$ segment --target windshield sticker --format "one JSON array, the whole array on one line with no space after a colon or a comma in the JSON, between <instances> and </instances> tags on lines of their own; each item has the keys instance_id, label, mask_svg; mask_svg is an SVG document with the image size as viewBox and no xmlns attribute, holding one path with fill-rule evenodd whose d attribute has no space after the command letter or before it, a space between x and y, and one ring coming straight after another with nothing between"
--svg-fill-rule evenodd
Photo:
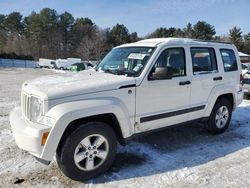
<instances>
[{"instance_id":1,"label":"windshield sticker","mask_svg":"<svg viewBox=\"0 0 250 188\"><path fill-rule=\"evenodd\" d=\"M130 53L128 57L128 59L134 59L143 60L145 58L146 54L136 53Z\"/></svg>"},{"instance_id":2,"label":"windshield sticker","mask_svg":"<svg viewBox=\"0 0 250 188\"><path fill-rule=\"evenodd\" d=\"M128 61L124 61L124 68L127 69L129 64L128 65Z\"/></svg>"}]
</instances>

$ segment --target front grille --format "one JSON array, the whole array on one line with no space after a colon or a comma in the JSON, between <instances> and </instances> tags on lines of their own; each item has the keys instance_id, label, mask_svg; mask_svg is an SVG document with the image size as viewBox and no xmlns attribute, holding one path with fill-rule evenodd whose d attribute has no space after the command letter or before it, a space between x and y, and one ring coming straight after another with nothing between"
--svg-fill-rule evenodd
<instances>
[{"instance_id":1,"label":"front grille","mask_svg":"<svg viewBox=\"0 0 250 188\"><path fill-rule=\"evenodd\" d=\"M22 112L25 118L30 119L30 96L24 93L22 93L21 98L21 100Z\"/></svg>"}]
</instances>

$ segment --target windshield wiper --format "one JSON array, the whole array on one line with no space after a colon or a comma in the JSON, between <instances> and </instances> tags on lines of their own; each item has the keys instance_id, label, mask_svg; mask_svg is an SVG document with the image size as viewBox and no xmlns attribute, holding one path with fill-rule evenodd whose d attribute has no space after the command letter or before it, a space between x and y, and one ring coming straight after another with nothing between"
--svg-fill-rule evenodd
<instances>
[{"instance_id":1,"label":"windshield wiper","mask_svg":"<svg viewBox=\"0 0 250 188\"><path fill-rule=\"evenodd\" d=\"M114 68L113 70L109 68L107 68L104 72L106 73L117 74L117 69L115 70Z\"/></svg>"},{"instance_id":2,"label":"windshield wiper","mask_svg":"<svg viewBox=\"0 0 250 188\"><path fill-rule=\"evenodd\" d=\"M125 70L123 73L123 74L128 76L129 77L134 77L136 73L134 72L136 71L130 70Z\"/></svg>"},{"instance_id":3,"label":"windshield wiper","mask_svg":"<svg viewBox=\"0 0 250 188\"><path fill-rule=\"evenodd\" d=\"M122 69L112 69L108 68L103 72L108 73L109 73L117 75L125 75L130 77L135 75L135 73L136 72Z\"/></svg>"}]
</instances>

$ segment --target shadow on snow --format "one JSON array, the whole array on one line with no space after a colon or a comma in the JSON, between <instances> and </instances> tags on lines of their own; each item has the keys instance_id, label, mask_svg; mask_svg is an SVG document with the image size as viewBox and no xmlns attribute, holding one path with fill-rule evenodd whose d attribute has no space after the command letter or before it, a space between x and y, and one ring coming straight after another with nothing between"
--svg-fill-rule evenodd
<instances>
[{"instance_id":1,"label":"shadow on snow","mask_svg":"<svg viewBox=\"0 0 250 188\"><path fill-rule=\"evenodd\" d=\"M238 107L236 111L234 112L229 129L224 133L220 135L212 135L207 132L204 127L199 124L190 124L178 127L173 127L169 129L151 134L145 135L138 138L130 143L125 147L120 147L115 161L110 170L103 175L91 181L91 182L95 184L139 177L149 176L160 173L169 172L182 169L188 167L198 166L233 153L250 146L250 106L246 106L244 107Z\"/></svg>"}]
</instances>

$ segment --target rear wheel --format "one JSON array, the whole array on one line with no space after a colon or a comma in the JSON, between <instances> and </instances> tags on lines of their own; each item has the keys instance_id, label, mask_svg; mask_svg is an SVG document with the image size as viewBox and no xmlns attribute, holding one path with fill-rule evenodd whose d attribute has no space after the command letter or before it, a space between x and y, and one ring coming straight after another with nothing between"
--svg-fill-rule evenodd
<instances>
[{"instance_id":1,"label":"rear wheel","mask_svg":"<svg viewBox=\"0 0 250 188\"><path fill-rule=\"evenodd\" d=\"M56 156L59 168L61 169L64 174L72 179L79 181L84 181L95 177L108 170L112 164L114 160L116 152L117 146L116 137L114 132L112 128L108 125L102 122L89 122L81 126L72 132L60 145L57 151L57 156Z\"/></svg>"},{"instance_id":2,"label":"rear wheel","mask_svg":"<svg viewBox=\"0 0 250 188\"><path fill-rule=\"evenodd\" d=\"M208 131L213 134L219 134L224 132L229 126L230 121L231 119L232 111L232 107L230 101L225 98L221 98L223 99L218 100L215 105L211 113L207 126Z\"/></svg>"}]
</instances>

